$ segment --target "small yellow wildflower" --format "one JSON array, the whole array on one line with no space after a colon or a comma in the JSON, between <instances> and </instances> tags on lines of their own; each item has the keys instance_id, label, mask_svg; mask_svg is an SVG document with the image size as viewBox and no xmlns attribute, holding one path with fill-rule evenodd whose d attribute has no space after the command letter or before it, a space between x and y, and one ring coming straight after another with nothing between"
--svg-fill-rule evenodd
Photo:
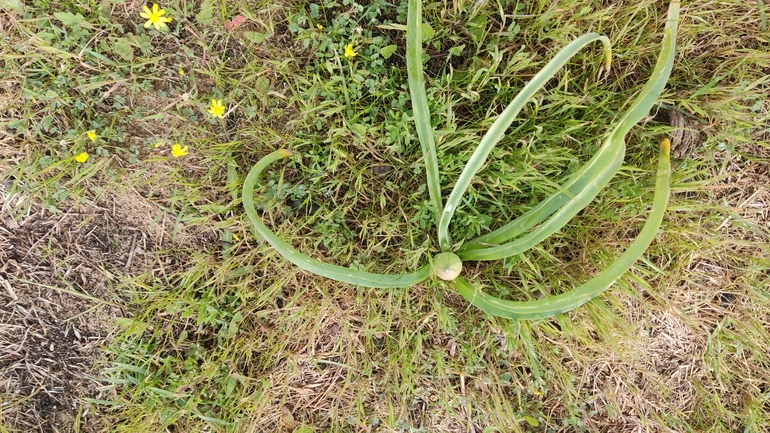
<instances>
[{"instance_id":1,"label":"small yellow wildflower","mask_svg":"<svg viewBox=\"0 0 770 433\"><path fill-rule=\"evenodd\" d=\"M161 16L165 14L165 10L159 8L157 4L153 4L152 11L145 5L143 8L143 12L139 14L143 18L148 19L144 25L145 28L149 28L150 26L154 26L156 30L159 30L166 27L166 22L171 22L171 18Z\"/></svg>"},{"instance_id":2,"label":"small yellow wildflower","mask_svg":"<svg viewBox=\"0 0 770 433\"><path fill-rule=\"evenodd\" d=\"M178 71L179 75L185 75L185 72L183 68L181 66Z\"/></svg>"},{"instance_id":3,"label":"small yellow wildflower","mask_svg":"<svg viewBox=\"0 0 770 433\"><path fill-rule=\"evenodd\" d=\"M97 134L95 130L90 130L86 132L88 137L92 142L95 142L97 137Z\"/></svg>"},{"instance_id":4,"label":"small yellow wildflower","mask_svg":"<svg viewBox=\"0 0 770 433\"><path fill-rule=\"evenodd\" d=\"M320 31L324 30L324 26L320 24L317 24L317 26L318 30L322 30Z\"/></svg>"},{"instance_id":5,"label":"small yellow wildflower","mask_svg":"<svg viewBox=\"0 0 770 433\"><path fill-rule=\"evenodd\" d=\"M349 59L350 59L354 57L358 54L357 52L353 50L353 48L352 44L348 44L344 46L344 56Z\"/></svg>"},{"instance_id":6,"label":"small yellow wildflower","mask_svg":"<svg viewBox=\"0 0 770 433\"><path fill-rule=\"evenodd\" d=\"M222 119L225 112L225 107L222 100L212 99L210 107L208 110L209 113L218 118Z\"/></svg>"},{"instance_id":7,"label":"small yellow wildflower","mask_svg":"<svg viewBox=\"0 0 770 433\"><path fill-rule=\"evenodd\" d=\"M188 146L186 146L182 147L179 143L172 145L171 153L175 158L188 155Z\"/></svg>"},{"instance_id":8,"label":"small yellow wildflower","mask_svg":"<svg viewBox=\"0 0 770 433\"><path fill-rule=\"evenodd\" d=\"M86 152L83 152L75 156L75 160L79 163L84 163L88 160L89 156L90 155Z\"/></svg>"},{"instance_id":9,"label":"small yellow wildflower","mask_svg":"<svg viewBox=\"0 0 770 433\"><path fill-rule=\"evenodd\" d=\"M232 236L234 240L239 241L240 241L240 238L234 233L232 233Z\"/></svg>"}]
</instances>

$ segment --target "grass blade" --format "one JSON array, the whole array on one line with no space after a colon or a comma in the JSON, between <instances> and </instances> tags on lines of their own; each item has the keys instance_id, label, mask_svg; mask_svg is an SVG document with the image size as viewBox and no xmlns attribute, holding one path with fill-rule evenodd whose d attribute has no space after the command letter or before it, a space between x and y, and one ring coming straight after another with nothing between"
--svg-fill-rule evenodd
<instances>
[{"instance_id":1,"label":"grass blade","mask_svg":"<svg viewBox=\"0 0 770 433\"><path fill-rule=\"evenodd\" d=\"M519 302L503 300L487 294L476 288L463 278L454 279L455 288L466 300L483 311L496 316L514 319L535 319L547 317L569 311L586 303L606 290L632 266L641 256L655 238L663 218L669 195L671 174L669 153L670 144L668 139L664 139L661 144L657 178L652 208L647 221L638 236L620 257L601 273L582 285L568 292L539 300Z\"/></svg>"},{"instance_id":2,"label":"grass blade","mask_svg":"<svg viewBox=\"0 0 770 433\"><path fill-rule=\"evenodd\" d=\"M559 192L552 195L531 210L512 222L492 232L465 244L457 253L463 260L492 260L506 257L523 252L549 236L562 227L578 212L587 205L609 181L619 168L625 151L625 136L631 128L644 118L657 100L664 88L673 67L676 37L675 37L679 11L679 2L675 1L670 4L668 19L661 50L656 66L649 80L606 140L599 152L564 184ZM503 245L489 247L488 245L504 242L517 236L541 222L556 211L549 221L521 238Z\"/></svg>"},{"instance_id":3,"label":"grass blade","mask_svg":"<svg viewBox=\"0 0 770 433\"><path fill-rule=\"evenodd\" d=\"M282 149L271 153L263 158L251 169L244 182L242 199L244 207L248 217L259 234L270 243L272 247L290 262L307 271L338 281L354 285L378 288L386 288L407 287L418 283L426 279L431 274L429 265L424 266L415 272L397 275L389 275L377 274L325 263L303 254L282 240L266 226L262 222L255 209L253 197L255 185L262 171L277 160L293 155L291 151Z\"/></svg>"},{"instance_id":4,"label":"grass blade","mask_svg":"<svg viewBox=\"0 0 770 433\"><path fill-rule=\"evenodd\" d=\"M464 194L476 173L480 170L494 146L501 140L505 132L524 106L533 96L542 87L581 49L590 43L600 39L605 48L606 65L608 66L610 61L610 44L608 39L593 32L580 37L566 46L544 67L525 86L492 125L467 163L456 183L449 197L441 215L438 227L438 238L442 250L449 250L451 241L447 230L452 217Z\"/></svg>"},{"instance_id":5,"label":"grass blade","mask_svg":"<svg viewBox=\"0 0 770 433\"><path fill-rule=\"evenodd\" d=\"M431 123L422 64L422 25L421 0L408 0L407 32L407 54L406 58L408 79L415 125L421 146L426 172L429 194L432 205L436 224L439 222L439 213L443 208L436 147Z\"/></svg>"}]
</instances>

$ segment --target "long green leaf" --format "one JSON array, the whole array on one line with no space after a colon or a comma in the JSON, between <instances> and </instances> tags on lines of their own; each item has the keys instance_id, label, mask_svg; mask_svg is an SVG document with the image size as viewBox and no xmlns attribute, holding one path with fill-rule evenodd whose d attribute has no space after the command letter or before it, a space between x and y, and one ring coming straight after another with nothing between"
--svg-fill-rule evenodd
<instances>
[{"instance_id":1,"label":"long green leaf","mask_svg":"<svg viewBox=\"0 0 770 433\"><path fill-rule=\"evenodd\" d=\"M325 263L319 260L304 255L282 240L266 226L262 222L255 209L253 197L255 185L262 171L274 162L280 159L291 156L292 152L288 150L282 149L271 153L263 158L251 169L244 182L242 199L244 208L250 220L259 234L270 243L272 247L290 262L307 271L338 281L354 285L378 288L386 288L407 287L418 283L426 279L430 274L430 267L427 265L412 273L397 275L385 275L372 273Z\"/></svg>"},{"instance_id":2,"label":"long green leaf","mask_svg":"<svg viewBox=\"0 0 770 433\"><path fill-rule=\"evenodd\" d=\"M416 129L421 146L425 166L430 199L433 207L435 222L439 223L439 214L443 208L436 148L430 116L422 63L422 27L421 0L408 0L407 32L407 54L406 58L409 86Z\"/></svg>"},{"instance_id":3,"label":"long green leaf","mask_svg":"<svg viewBox=\"0 0 770 433\"><path fill-rule=\"evenodd\" d=\"M438 240L442 250L449 250L451 242L448 229L451 219L463 196L475 175L485 162L489 154L494 147L502 138L505 132L521 110L537 91L541 88L581 49L590 43L599 40L604 44L606 64L609 68L610 58L610 44L608 39L593 32L580 37L566 46L544 67L525 86L496 120L485 135L467 163L456 183L444 207L438 226Z\"/></svg>"},{"instance_id":4,"label":"long green leaf","mask_svg":"<svg viewBox=\"0 0 770 433\"><path fill-rule=\"evenodd\" d=\"M629 130L646 116L664 89L673 67L679 6L678 0L670 4L668 19L661 50L656 66L649 80L606 140L599 152L564 184L560 190L517 219L495 231L464 244L457 254L464 260L490 260L508 257L525 251L549 236L562 227L578 212L587 205L609 181L619 169L625 150L625 136ZM541 226L518 239L502 245L488 246L504 242L517 236L541 222L555 211L550 220Z\"/></svg>"},{"instance_id":5,"label":"long green leaf","mask_svg":"<svg viewBox=\"0 0 770 433\"><path fill-rule=\"evenodd\" d=\"M625 151L625 143L622 139L614 142L608 142L604 148L607 152L596 153L598 164L591 164L576 181L563 187L568 189L551 196L531 211L523 215L512 224L505 226L506 230L489 239L480 238L463 246L456 254L463 260L490 260L508 257L527 250L543 240L565 225L573 216L588 204L617 172L622 164ZM554 211L558 211L545 223L518 239L498 246L485 246L493 242L505 242L506 237L512 237L537 224Z\"/></svg>"},{"instance_id":6,"label":"long green leaf","mask_svg":"<svg viewBox=\"0 0 770 433\"><path fill-rule=\"evenodd\" d=\"M605 291L633 265L649 246L657 234L664 215L670 191L670 181L671 175L669 154L670 142L665 138L661 144L657 178L652 208L647 221L638 236L621 256L598 275L582 285L568 292L539 300L519 302L503 300L487 294L471 285L467 280L461 277L453 281L455 287L461 295L473 305L492 315L514 319L536 319L553 316L579 307Z\"/></svg>"}]
</instances>

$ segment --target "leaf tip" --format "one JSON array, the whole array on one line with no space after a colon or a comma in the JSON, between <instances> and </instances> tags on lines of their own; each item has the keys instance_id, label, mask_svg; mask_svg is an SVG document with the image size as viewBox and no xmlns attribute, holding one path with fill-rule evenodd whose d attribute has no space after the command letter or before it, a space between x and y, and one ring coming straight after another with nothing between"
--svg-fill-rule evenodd
<instances>
[{"instance_id":1,"label":"leaf tip","mask_svg":"<svg viewBox=\"0 0 770 433\"><path fill-rule=\"evenodd\" d=\"M668 155L670 154L670 148L671 144L669 139L667 138L663 138L660 143L660 145L661 151Z\"/></svg>"}]
</instances>

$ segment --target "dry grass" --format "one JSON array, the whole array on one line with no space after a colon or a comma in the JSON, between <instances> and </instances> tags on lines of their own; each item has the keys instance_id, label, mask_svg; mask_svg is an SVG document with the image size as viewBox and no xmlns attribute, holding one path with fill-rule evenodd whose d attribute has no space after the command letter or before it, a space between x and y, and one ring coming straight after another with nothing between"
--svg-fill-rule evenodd
<instances>
[{"instance_id":1,"label":"dry grass","mask_svg":"<svg viewBox=\"0 0 770 433\"><path fill-rule=\"evenodd\" d=\"M378 261L406 268L431 248L419 226L423 196L417 189L417 153L375 136L411 127L373 109L407 112L409 106L397 105L402 76L377 82L384 94L354 102L353 118L368 130L351 132L349 111L325 64L313 65L319 44L305 46L288 21L305 9L299 5L226 2L228 9L249 15L247 26L227 34L218 15L206 26L195 21L202 5L173 5L187 14L178 34L152 37L159 51L110 68L88 59L95 71L43 51L19 51L29 45L17 19L0 21L0 34L10 42L0 50L0 300L0 432L173 432L190 431L295 432L524 432L770 432L770 102L768 38L755 3L732 1L695 1L684 6L675 71L662 103L681 111L701 138L675 163L673 193L663 230L642 261L606 295L573 312L542 321L504 321L481 316L446 286L430 283L408 289L377 291L346 286L303 274L253 236L232 191L241 182L226 175L229 163L240 174L271 146L297 146L303 157L272 177L309 190L299 206L267 187L263 194L277 196L276 224L284 235L301 232L300 248L342 263ZM442 117L442 166L455 171L463 153L458 125L488 116L478 99L495 107L507 102L495 83L517 86L511 70L528 74L538 65L525 62L561 46L559 40L603 25L617 47L616 79L603 91L575 66L541 102L537 125L525 125L500 154L502 171L489 174L489 180L521 172L532 186L499 185L519 210L550 187L539 173L569 169L548 158L582 158L592 142L645 74L658 46L660 8L653 2L564 2L505 6L502 14L490 4L480 9L489 16L486 44L515 20L523 29L511 40L503 39L499 64L465 30L475 24L448 16L438 4L427 8L443 48L467 45L456 58L433 52L430 74L453 72L453 81L432 80L435 109ZM650 185L648 140L672 128L652 120L629 140L628 166L603 196L544 247L503 269L479 267L474 272L507 272L506 281L564 285L589 276L629 243L646 210L641 204ZM60 108L53 117L60 133L35 132L46 110L44 91L29 98L36 71L70 64L76 85L120 73L125 85L99 88L100 102L82 116L101 120L109 156L92 155L95 171L59 162L77 140L87 125ZM204 105L219 91L234 110L225 122L209 124ZM157 141L190 143L190 158L173 159L150 144ZM559 127L586 113L601 116L583 131L557 136ZM134 4L105 13L133 32ZM95 97L42 83L68 101ZM274 36L257 46L243 38L246 30ZM578 103L571 91L582 86L597 91ZM535 160L518 165L518 148L525 145ZM489 68L481 81L471 83L470 68ZM390 167L384 177L370 175L371 166ZM478 203L495 203L479 186ZM32 1L28 10L51 15ZM332 12L317 21L331 27ZM574 65L596 60L589 54Z\"/></svg>"},{"instance_id":2,"label":"dry grass","mask_svg":"<svg viewBox=\"0 0 770 433\"><path fill-rule=\"evenodd\" d=\"M18 191L18 185L8 181L0 187L0 206L2 218L0 225L0 295L4 307L0 313L0 393L2 397L0 421L20 431L71 431L73 420L79 431L100 431L108 425L105 418L93 409L86 398L102 400L114 394L104 391L100 371L93 366L103 356L101 351L113 340L115 319L127 315L113 291L122 279L147 272L159 259L159 252L171 245L181 247L195 240L184 230L175 230L168 216L141 197L128 191L102 196L98 204L69 203L72 207L57 214L46 211L33 197Z\"/></svg>"}]
</instances>

